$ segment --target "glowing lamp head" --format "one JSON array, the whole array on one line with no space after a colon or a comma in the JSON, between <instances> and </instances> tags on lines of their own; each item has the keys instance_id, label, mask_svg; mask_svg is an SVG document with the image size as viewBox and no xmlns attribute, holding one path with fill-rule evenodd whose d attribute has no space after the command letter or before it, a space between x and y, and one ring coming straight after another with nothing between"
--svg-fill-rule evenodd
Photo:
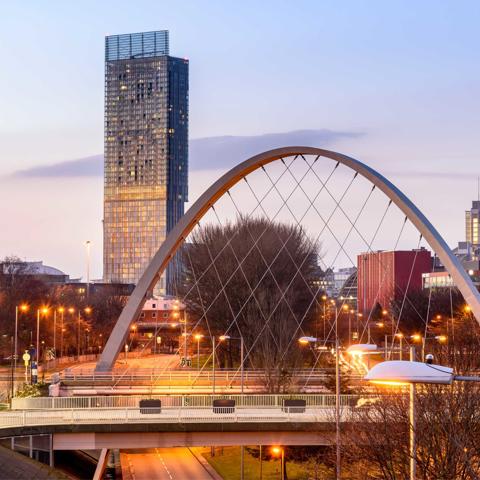
<instances>
[{"instance_id":1,"label":"glowing lamp head","mask_svg":"<svg viewBox=\"0 0 480 480\"><path fill-rule=\"evenodd\" d=\"M63 313L65 311L64 307L59 307L58 310L59 313Z\"/></svg>"},{"instance_id":2,"label":"glowing lamp head","mask_svg":"<svg viewBox=\"0 0 480 480\"><path fill-rule=\"evenodd\" d=\"M323 301L326 301L328 297L326 295L322 295L322 297L321 297Z\"/></svg>"},{"instance_id":3,"label":"glowing lamp head","mask_svg":"<svg viewBox=\"0 0 480 480\"><path fill-rule=\"evenodd\" d=\"M84 310L86 314L90 314L92 310L90 307L86 307Z\"/></svg>"},{"instance_id":4,"label":"glowing lamp head","mask_svg":"<svg viewBox=\"0 0 480 480\"><path fill-rule=\"evenodd\" d=\"M464 310L466 313L470 313L471 311L471 307L468 305L467 304L464 308Z\"/></svg>"},{"instance_id":5,"label":"glowing lamp head","mask_svg":"<svg viewBox=\"0 0 480 480\"><path fill-rule=\"evenodd\" d=\"M203 339L203 335L201 334L195 334L194 339L195 337L195 340L199 341L202 337Z\"/></svg>"},{"instance_id":6,"label":"glowing lamp head","mask_svg":"<svg viewBox=\"0 0 480 480\"><path fill-rule=\"evenodd\" d=\"M384 315L384 316L388 314L388 311L385 309L382 310L382 315Z\"/></svg>"},{"instance_id":7,"label":"glowing lamp head","mask_svg":"<svg viewBox=\"0 0 480 480\"><path fill-rule=\"evenodd\" d=\"M26 312L28 309L28 305L24 304L23 303L20 307L20 309L22 312Z\"/></svg>"},{"instance_id":8,"label":"glowing lamp head","mask_svg":"<svg viewBox=\"0 0 480 480\"><path fill-rule=\"evenodd\" d=\"M343 305L342 308L344 311L348 311L349 310L349 306L347 305Z\"/></svg>"},{"instance_id":9,"label":"glowing lamp head","mask_svg":"<svg viewBox=\"0 0 480 480\"><path fill-rule=\"evenodd\" d=\"M306 345L310 343L315 343L317 340L317 338L309 336L303 336L298 339L298 342L303 345Z\"/></svg>"},{"instance_id":10,"label":"glowing lamp head","mask_svg":"<svg viewBox=\"0 0 480 480\"><path fill-rule=\"evenodd\" d=\"M282 451L281 447L275 446L271 449L272 454L276 456L280 455Z\"/></svg>"},{"instance_id":11,"label":"glowing lamp head","mask_svg":"<svg viewBox=\"0 0 480 480\"><path fill-rule=\"evenodd\" d=\"M68 312L72 314L76 311L75 310L73 307L69 307L71 308L68 308Z\"/></svg>"},{"instance_id":12,"label":"glowing lamp head","mask_svg":"<svg viewBox=\"0 0 480 480\"><path fill-rule=\"evenodd\" d=\"M366 354L375 353L377 350L377 345L375 344L353 344L355 345L350 345L346 350L348 354L356 356L357 355L362 355Z\"/></svg>"},{"instance_id":13,"label":"glowing lamp head","mask_svg":"<svg viewBox=\"0 0 480 480\"><path fill-rule=\"evenodd\" d=\"M370 370L364 378L368 381L374 383L388 385L401 385L415 383L442 384L451 384L454 377L452 368L420 362L406 361L385 361L377 364Z\"/></svg>"},{"instance_id":14,"label":"glowing lamp head","mask_svg":"<svg viewBox=\"0 0 480 480\"><path fill-rule=\"evenodd\" d=\"M220 337L219 335L219 339L220 341L224 341L231 338L229 337L231 336L225 335L221 335Z\"/></svg>"},{"instance_id":15,"label":"glowing lamp head","mask_svg":"<svg viewBox=\"0 0 480 480\"><path fill-rule=\"evenodd\" d=\"M41 309L41 313L45 315L48 313L48 307L42 307Z\"/></svg>"},{"instance_id":16,"label":"glowing lamp head","mask_svg":"<svg viewBox=\"0 0 480 480\"><path fill-rule=\"evenodd\" d=\"M421 341L422 338L420 334L415 334L411 336L411 339L416 342Z\"/></svg>"}]
</instances>

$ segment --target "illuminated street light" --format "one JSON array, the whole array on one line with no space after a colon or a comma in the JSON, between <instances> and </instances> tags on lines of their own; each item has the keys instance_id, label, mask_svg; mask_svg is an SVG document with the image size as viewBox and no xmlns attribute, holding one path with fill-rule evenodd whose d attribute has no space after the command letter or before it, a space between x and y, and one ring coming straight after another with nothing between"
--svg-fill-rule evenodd
<instances>
[{"instance_id":1,"label":"illuminated street light","mask_svg":"<svg viewBox=\"0 0 480 480\"><path fill-rule=\"evenodd\" d=\"M271 448L271 452L275 457L280 457L281 461L281 480L285 480L285 463L284 452L284 448L279 446L274 446Z\"/></svg>"},{"instance_id":2,"label":"illuminated street light","mask_svg":"<svg viewBox=\"0 0 480 480\"><path fill-rule=\"evenodd\" d=\"M228 335L223 335L219 336L219 341L223 341L233 339L235 339L240 340L241 368L241 393L243 396L244 390L244 343L243 336L237 337L232 337Z\"/></svg>"},{"instance_id":3,"label":"illuminated street light","mask_svg":"<svg viewBox=\"0 0 480 480\"><path fill-rule=\"evenodd\" d=\"M469 381L480 382L480 377L461 376L453 374L453 368L437 365L413 361L414 352L412 347L411 352L411 361L392 361L382 362L373 367L364 378L372 383L392 385L410 385L410 406L409 410L410 424L410 479L415 480L416 476L416 442L415 433L416 429L415 424L415 384L433 384L450 385L454 380L459 381Z\"/></svg>"},{"instance_id":4,"label":"illuminated street light","mask_svg":"<svg viewBox=\"0 0 480 480\"><path fill-rule=\"evenodd\" d=\"M350 354L353 355L361 355L374 353L378 353L377 350L377 345L375 344L356 344L349 346L346 351Z\"/></svg>"},{"instance_id":5,"label":"illuminated street light","mask_svg":"<svg viewBox=\"0 0 480 480\"><path fill-rule=\"evenodd\" d=\"M16 306L15 309L15 329L14 336L15 334L14 351L14 355L13 359L14 365L14 371L16 372L17 367L18 351L18 321L19 309L21 313L25 313L28 309L29 308L27 304L21 304L20 306ZM12 391L13 389L13 384L12 386Z\"/></svg>"},{"instance_id":6,"label":"illuminated street light","mask_svg":"<svg viewBox=\"0 0 480 480\"><path fill-rule=\"evenodd\" d=\"M336 464L337 462L336 473L338 479L341 475L340 464L340 374L339 351L338 329L336 328L335 348L330 349L333 356L335 354L335 380L336 378L335 387L335 412L336 434ZM309 336L304 336L297 339L301 345L306 345L310 343L315 343L319 341L317 338ZM336 326L337 328L338 323L336 320ZM327 340L323 341L327 343Z\"/></svg>"},{"instance_id":7,"label":"illuminated street light","mask_svg":"<svg viewBox=\"0 0 480 480\"><path fill-rule=\"evenodd\" d=\"M40 314L42 314L45 316L47 315L49 310L48 307L44 306L38 309L37 310L37 331L36 346L37 348L36 353L37 369L39 363L40 357L39 352L40 354Z\"/></svg>"},{"instance_id":8,"label":"illuminated street light","mask_svg":"<svg viewBox=\"0 0 480 480\"><path fill-rule=\"evenodd\" d=\"M197 370L200 370L200 340L205 336L202 334L196 334L195 333L194 338L197 342Z\"/></svg>"},{"instance_id":9,"label":"illuminated street light","mask_svg":"<svg viewBox=\"0 0 480 480\"><path fill-rule=\"evenodd\" d=\"M298 341L299 343L305 345L310 344L308 343L313 343L317 342L318 339L315 337L307 336L303 336L298 339Z\"/></svg>"}]
</instances>

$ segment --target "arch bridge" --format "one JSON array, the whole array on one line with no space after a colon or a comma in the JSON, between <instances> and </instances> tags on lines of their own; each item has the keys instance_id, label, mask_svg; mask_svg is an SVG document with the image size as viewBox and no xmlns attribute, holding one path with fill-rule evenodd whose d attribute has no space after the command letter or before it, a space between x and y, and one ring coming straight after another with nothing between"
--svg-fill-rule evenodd
<instances>
[{"instance_id":1,"label":"arch bridge","mask_svg":"<svg viewBox=\"0 0 480 480\"><path fill-rule=\"evenodd\" d=\"M319 159L332 161L333 171L340 165L354 172L354 178L361 177L386 196L404 215L418 231L422 237L430 246L447 270L477 319L480 319L480 296L471 279L440 234L414 203L396 186L374 169L355 159L337 152L311 147L293 146L268 151L252 157L237 165L212 184L196 201L171 231L147 267L115 325L96 367L96 372L105 372L111 370L123 346L133 321L139 316L147 295L154 287L188 237L220 199L234 187L250 176L254 172L263 170L276 163L281 163L287 171L296 159L305 160L306 173L300 179L292 177L291 181L301 190L303 178L309 178L317 174L312 169ZM318 192L328 190L326 186L329 176L325 181L321 180ZM286 202L286 196L280 196L281 201ZM274 189L276 182L269 178ZM310 200L310 207L316 208L314 203ZM329 229L328 221L321 217ZM301 332L301 320L297 330ZM263 319L268 324L268 319ZM351 222L354 229L355 224Z\"/></svg>"}]
</instances>

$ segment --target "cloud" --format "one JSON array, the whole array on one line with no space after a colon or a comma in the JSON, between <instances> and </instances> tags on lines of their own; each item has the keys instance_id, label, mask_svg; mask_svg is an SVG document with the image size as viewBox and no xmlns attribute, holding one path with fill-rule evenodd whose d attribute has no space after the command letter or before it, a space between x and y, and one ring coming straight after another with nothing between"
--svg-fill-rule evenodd
<instances>
[{"instance_id":1,"label":"cloud","mask_svg":"<svg viewBox=\"0 0 480 480\"><path fill-rule=\"evenodd\" d=\"M387 171L381 172L384 176L389 177L389 176L403 178L416 178L424 180L425 178L429 179L436 178L440 179L463 180L471 180L479 175L476 173L470 172L458 172L454 171L450 172L432 171L398 171L394 170L392 171Z\"/></svg>"},{"instance_id":2,"label":"cloud","mask_svg":"<svg viewBox=\"0 0 480 480\"><path fill-rule=\"evenodd\" d=\"M189 146L189 163L191 171L200 170L213 170L229 168L246 159L260 152L271 149L290 145L309 146L326 146L338 140L358 137L363 134L352 132L339 132L322 129L317 130L302 130L280 133L274 133L252 136L223 136L192 139ZM13 176L19 178L65 177L80 177L103 176L103 155L95 155L79 159L66 161L50 165L44 165L14 172Z\"/></svg>"},{"instance_id":3,"label":"cloud","mask_svg":"<svg viewBox=\"0 0 480 480\"><path fill-rule=\"evenodd\" d=\"M19 178L35 178L68 177L78 177L103 176L103 155L95 155L74 160L66 161L50 165L45 165L17 171L13 173L13 176Z\"/></svg>"}]
</instances>

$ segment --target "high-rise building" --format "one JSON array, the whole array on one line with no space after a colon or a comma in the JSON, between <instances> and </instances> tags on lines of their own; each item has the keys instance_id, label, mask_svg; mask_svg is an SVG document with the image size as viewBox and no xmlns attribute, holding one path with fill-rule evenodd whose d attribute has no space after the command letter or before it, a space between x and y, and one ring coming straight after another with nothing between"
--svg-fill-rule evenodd
<instances>
[{"instance_id":1,"label":"high-rise building","mask_svg":"<svg viewBox=\"0 0 480 480\"><path fill-rule=\"evenodd\" d=\"M472 208L465 212L466 239L471 245L474 253L476 253L480 247L479 227L480 217L480 200L472 201Z\"/></svg>"},{"instance_id":2,"label":"high-rise building","mask_svg":"<svg viewBox=\"0 0 480 480\"><path fill-rule=\"evenodd\" d=\"M422 248L417 250L399 251L379 251L364 253L357 256L358 275L357 279L358 297L358 308L362 313L367 314L378 305L383 308L389 308L392 301L397 300L402 300L405 295L422 289L422 273L432 272L433 260L430 251Z\"/></svg>"},{"instance_id":3,"label":"high-rise building","mask_svg":"<svg viewBox=\"0 0 480 480\"><path fill-rule=\"evenodd\" d=\"M107 36L105 43L105 128L104 149L105 163L104 186L104 278L106 282L136 283L150 260L162 243L168 233L183 214L188 192L188 60L170 56L168 31L150 32ZM161 280L157 291L164 291L169 283L169 271Z\"/></svg>"}]
</instances>

